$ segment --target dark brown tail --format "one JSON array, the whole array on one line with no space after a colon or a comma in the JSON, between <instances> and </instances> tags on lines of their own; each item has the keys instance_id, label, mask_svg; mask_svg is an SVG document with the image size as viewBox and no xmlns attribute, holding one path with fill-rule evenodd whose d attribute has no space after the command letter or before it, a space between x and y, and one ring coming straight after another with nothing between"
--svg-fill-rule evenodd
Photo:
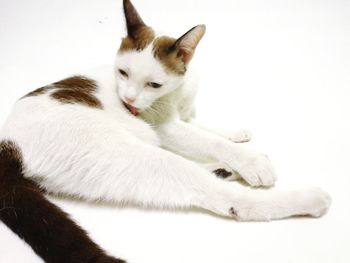
<instances>
[{"instance_id":1,"label":"dark brown tail","mask_svg":"<svg viewBox=\"0 0 350 263\"><path fill-rule=\"evenodd\" d=\"M4 142L0 142L0 220L6 224L9 228L28 243L32 248L45 262L54 263L121 263L125 261L108 256L101 248L90 239L85 231L72 221L66 213L46 199L43 192L37 184L23 176L23 166L21 153L15 143L8 141Z\"/></svg>"}]
</instances>

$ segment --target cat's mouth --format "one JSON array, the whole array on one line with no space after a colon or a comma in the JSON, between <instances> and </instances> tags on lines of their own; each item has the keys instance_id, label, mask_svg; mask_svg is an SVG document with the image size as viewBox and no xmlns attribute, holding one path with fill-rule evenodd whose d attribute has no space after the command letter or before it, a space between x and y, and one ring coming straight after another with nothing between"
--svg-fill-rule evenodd
<instances>
[{"instance_id":1,"label":"cat's mouth","mask_svg":"<svg viewBox=\"0 0 350 263\"><path fill-rule=\"evenodd\" d=\"M129 110L129 112L135 116L138 116L140 113L140 109L137 108L131 105L126 103L126 102L123 101L124 106Z\"/></svg>"}]
</instances>

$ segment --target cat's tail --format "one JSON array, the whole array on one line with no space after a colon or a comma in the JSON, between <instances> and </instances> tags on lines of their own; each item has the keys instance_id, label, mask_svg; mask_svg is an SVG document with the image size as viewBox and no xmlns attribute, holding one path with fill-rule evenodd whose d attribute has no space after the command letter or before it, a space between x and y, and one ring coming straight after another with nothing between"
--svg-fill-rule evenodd
<instances>
[{"instance_id":1,"label":"cat's tail","mask_svg":"<svg viewBox=\"0 0 350 263\"><path fill-rule=\"evenodd\" d=\"M21 153L16 144L10 141L0 141L0 220L21 238L25 240L32 248L45 262L54 263L121 263L125 261L108 256L103 250L88 237L87 233L70 219L69 216L45 197L43 191L37 184L23 176L23 165Z\"/></svg>"}]
</instances>

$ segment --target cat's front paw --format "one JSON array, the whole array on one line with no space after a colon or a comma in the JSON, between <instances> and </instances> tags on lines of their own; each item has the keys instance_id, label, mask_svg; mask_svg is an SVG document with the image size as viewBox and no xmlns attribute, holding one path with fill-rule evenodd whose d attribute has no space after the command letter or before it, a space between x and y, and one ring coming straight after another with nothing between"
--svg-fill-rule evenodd
<instances>
[{"instance_id":1,"label":"cat's front paw","mask_svg":"<svg viewBox=\"0 0 350 263\"><path fill-rule=\"evenodd\" d=\"M227 135L227 138L232 141L236 143L241 143L248 142L250 141L252 137L252 133L249 130L245 129L242 129L235 131L230 134Z\"/></svg>"},{"instance_id":2,"label":"cat's front paw","mask_svg":"<svg viewBox=\"0 0 350 263\"><path fill-rule=\"evenodd\" d=\"M257 154L255 155L249 156L244 159L237 170L241 177L250 185L254 187L265 186L273 186L277 178L276 174L272 165L270 161L266 155L262 154Z\"/></svg>"}]
</instances>

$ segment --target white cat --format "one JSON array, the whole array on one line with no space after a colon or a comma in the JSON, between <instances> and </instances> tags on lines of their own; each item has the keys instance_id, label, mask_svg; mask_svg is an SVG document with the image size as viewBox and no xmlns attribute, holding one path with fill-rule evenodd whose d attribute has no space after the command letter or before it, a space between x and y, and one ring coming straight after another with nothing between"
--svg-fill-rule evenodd
<instances>
[{"instance_id":1,"label":"white cat","mask_svg":"<svg viewBox=\"0 0 350 263\"><path fill-rule=\"evenodd\" d=\"M241 178L253 187L272 186L277 178L267 156L251 152L241 142L250 140L250 134L244 130L228 137L209 131L193 123L194 112L193 103L197 87L190 71L189 63L198 44L205 32L205 25L196 26L178 39L158 35L144 23L129 0L124 0L124 9L127 25L128 35L123 39L113 68L106 66L87 73L65 79L34 91L19 100L0 133L0 190L2 195L0 199L0 219L29 243L46 262L123 262L108 256L87 237L85 233L44 197L40 189L53 193L74 196L87 200L101 200L109 202L132 203L143 206L175 208L198 207L211 211L219 215L240 220L258 220L265 221L299 215L322 216L327 210L331 201L326 193L318 189L311 189L283 192L272 190L257 190L219 178L235 179Z\"/></svg>"}]
</instances>

